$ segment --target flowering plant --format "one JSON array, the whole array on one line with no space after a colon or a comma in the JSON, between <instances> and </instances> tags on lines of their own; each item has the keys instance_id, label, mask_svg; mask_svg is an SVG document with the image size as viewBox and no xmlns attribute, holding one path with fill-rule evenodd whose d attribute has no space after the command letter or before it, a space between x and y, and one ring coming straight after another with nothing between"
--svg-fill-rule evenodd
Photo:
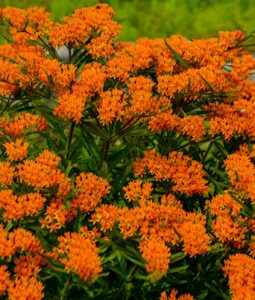
<instances>
[{"instance_id":1,"label":"flowering plant","mask_svg":"<svg viewBox=\"0 0 255 300\"><path fill-rule=\"evenodd\" d=\"M116 40L121 28L113 19L113 10L105 4L98 5L77 10L62 21L54 23L43 8L20 9L8 7L1 11L1 22L8 43L0 47L0 93L1 97L0 142L0 295L14 299L159 299L255 299L255 219L255 169L254 165L255 149L255 83L248 78L255 67L255 60L242 46L248 38L242 31L220 32L218 38L190 41L180 35L173 35L165 40L141 38L135 44Z\"/></svg>"}]
</instances>

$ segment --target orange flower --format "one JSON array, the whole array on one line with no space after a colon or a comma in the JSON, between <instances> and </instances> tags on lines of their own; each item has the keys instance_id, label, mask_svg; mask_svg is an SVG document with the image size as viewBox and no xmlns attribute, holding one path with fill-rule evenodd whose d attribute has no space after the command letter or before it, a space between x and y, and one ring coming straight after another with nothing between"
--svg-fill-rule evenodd
<instances>
[{"instance_id":1,"label":"orange flower","mask_svg":"<svg viewBox=\"0 0 255 300\"><path fill-rule=\"evenodd\" d=\"M180 120L179 127L178 125L177 131L188 136L192 139L196 141L198 140L205 135L205 123L204 119L198 116L193 116L189 115L182 118Z\"/></svg>"},{"instance_id":2,"label":"orange flower","mask_svg":"<svg viewBox=\"0 0 255 300\"><path fill-rule=\"evenodd\" d=\"M73 209L79 207L81 211L85 213L94 210L95 207L99 204L103 197L105 197L110 191L110 186L106 180L95 175L91 173L81 173L80 175L76 177L75 181L76 183L76 187L82 192L74 199L73 200L71 205Z\"/></svg>"},{"instance_id":3,"label":"orange flower","mask_svg":"<svg viewBox=\"0 0 255 300\"><path fill-rule=\"evenodd\" d=\"M50 167L54 169L58 166L61 160L61 158L52 152L48 150L45 150L39 154L35 159L36 162Z\"/></svg>"},{"instance_id":4,"label":"orange flower","mask_svg":"<svg viewBox=\"0 0 255 300\"><path fill-rule=\"evenodd\" d=\"M247 255L243 254L236 254L234 255L230 255L229 259L225 261L223 269L225 275L229 277L229 285L233 300L241 300L245 299L250 300L254 299L255 295L255 260Z\"/></svg>"},{"instance_id":5,"label":"orange flower","mask_svg":"<svg viewBox=\"0 0 255 300\"><path fill-rule=\"evenodd\" d=\"M176 232L180 226L181 222L186 220L186 214L182 207L181 203L171 195L166 196L161 198L161 204L158 204L151 201L141 202L140 206L129 209L127 207L119 209L111 205L105 205L99 208L97 208L95 214L91 217L94 223L99 222L104 231L108 229L112 229L115 223L118 222L118 226L124 238L127 238L139 234L144 238L156 237L175 245L179 243L180 241L179 237Z\"/></svg>"},{"instance_id":6,"label":"orange flower","mask_svg":"<svg viewBox=\"0 0 255 300\"><path fill-rule=\"evenodd\" d=\"M128 53L124 52L117 53L119 52L117 52L114 57L110 58L107 63L108 69L107 69L109 73L108 74L109 77L114 77L112 78L118 79L122 81L127 81L129 78L129 71L130 73L133 67L133 60L131 56Z\"/></svg>"},{"instance_id":7,"label":"orange flower","mask_svg":"<svg viewBox=\"0 0 255 300\"><path fill-rule=\"evenodd\" d=\"M124 112L124 108L126 104L126 98L123 94L123 91L119 90L111 90L113 91L108 91L101 93L100 97L98 110L99 116L103 124L107 124L111 123L116 120L120 120Z\"/></svg>"},{"instance_id":8,"label":"orange flower","mask_svg":"<svg viewBox=\"0 0 255 300\"><path fill-rule=\"evenodd\" d=\"M72 91L69 90L61 94L57 100L58 104L54 109L53 114L58 116L66 121L70 120L74 120L77 124L80 122L83 116L83 112L88 99L92 96L103 91L104 82L106 78L105 68L97 62L93 64L86 64L80 75L80 79L74 83L72 87Z\"/></svg>"},{"instance_id":9,"label":"orange flower","mask_svg":"<svg viewBox=\"0 0 255 300\"><path fill-rule=\"evenodd\" d=\"M13 247L13 245L11 241L7 239L7 233L4 228L2 224L0 224L0 258L3 259L7 257L8 258L9 258L13 255L15 251Z\"/></svg>"},{"instance_id":10,"label":"orange flower","mask_svg":"<svg viewBox=\"0 0 255 300\"><path fill-rule=\"evenodd\" d=\"M43 284L35 278L26 276L16 276L13 282L11 282L8 288L8 293L9 299L18 300L24 299L39 300L43 298L44 296L43 290L44 288Z\"/></svg>"},{"instance_id":11,"label":"orange flower","mask_svg":"<svg viewBox=\"0 0 255 300\"><path fill-rule=\"evenodd\" d=\"M50 31L49 36L50 34L49 40L53 46L61 46L65 44L71 43L76 46L88 44L88 49L91 54L97 57L108 55L112 53L111 45L113 40L119 33L121 26L111 19L115 11L106 4L98 4L94 6L78 9L72 14L69 16L64 18L64 24L56 23Z\"/></svg>"},{"instance_id":12,"label":"orange flower","mask_svg":"<svg viewBox=\"0 0 255 300\"><path fill-rule=\"evenodd\" d=\"M10 284L10 274L7 269L7 266L5 265L1 265L0 268L0 296L3 296L5 293L7 289Z\"/></svg>"},{"instance_id":13,"label":"orange flower","mask_svg":"<svg viewBox=\"0 0 255 300\"><path fill-rule=\"evenodd\" d=\"M25 44L27 40L37 40L39 35L45 33L47 29L51 27L52 23L49 19L49 13L45 12L44 8L31 8L27 10L12 7L8 7L3 10L3 18L9 22L10 26L10 31L13 36L14 43L19 44Z\"/></svg>"},{"instance_id":14,"label":"orange flower","mask_svg":"<svg viewBox=\"0 0 255 300\"><path fill-rule=\"evenodd\" d=\"M217 238L222 242L225 243L231 242L232 244L238 248L244 247L245 243L245 234L247 231L247 229L239 223L241 222L241 219L237 220L240 222L233 222L230 216L223 215L219 215L213 223L212 225L212 229Z\"/></svg>"},{"instance_id":15,"label":"orange flower","mask_svg":"<svg viewBox=\"0 0 255 300\"><path fill-rule=\"evenodd\" d=\"M37 275L40 271L40 266L42 263L42 259L38 256L24 255L22 255L20 256L14 260L15 267L14 268L14 272L16 276L36 277Z\"/></svg>"},{"instance_id":16,"label":"orange flower","mask_svg":"<svg viewBox=\"0 0 255 300\"><path fill-rule=\"evenodd\" d=\"M3 196L0 202L0 205L4 210L3 216L5 220L9 220L9 219L13 220L25 218L23 217L27 216L32 216L42 209L43 209L46 198L42 197L39 193L31 193L23 195L18 197L14 195L13 195L11 190L6 190L8 191L2 190L4 191L0 191L0 196L4 195ZM6 192L10 192L9 195L10 196L6 195Z\"/></svg>"},{"instance_id":17,"label":"orange flower","mask_svg":"<svg viewBox=\"0 0 255 300\"><path fill-rule=\"evenodd\" d=\"M129 200L127 201L135 201L139 199L142 202L146 201L151 195L152 191L152 183L150 182L144 182L143 184L142 180L135 180L137 181L133 181L129 182L128 186L124 187L123 189L125 193L125 197Z\"/></svg>"},{"instance_id":18,"label":"orange flower","mask_svg":"<svg viewBox=\"0 0 255 300\"><path fill-rule=\"evenodd\" d=\"M206 232L205 223L205 219L203 215L199 214L195 215L191 213L187 214L187 221L182 223L179 229L179 233L181 234L183 242L183 251L191 256L196 256L197 254L202 255L209 251L209 247L211 240L209 236Z\"/></svg>"},{"instance_id":19,"label":"orange flower","mask_svg":"<svg viewBox=\"0 0 255 300\"><path fill-rule=\"evenodd\" d=\"M98 254L98 250L95 244L91 239L85 238L82 234L74 233L70 233L66 232L65 236L57 238L60 242L59 246L56 250L60 255L60 257L65 256L64 258L60 258L60 261L65 265L67 272L74 270L80 276L82 280L94 282L102 271Z\"/></svg>"},{"instance_id":20,"label":"orange flower","mask_svg":"<svg viewBox=\"0 0 255 300\"><path fill-rule=\"evenodd\" d=\"M7 187L8 185L12 184L14 176L15 176L15 168L11 166L12 165L8 162L0 162L0 182L3 188ZM1 200L0 202L1 204Z\"/></svg>"},{"instance_id":21,"label":"orange flower","mask_svg":"<svg viewBox=\"0 0 255 300\"><path fill-rule=\"evenodd\" d=\"M227 85L227 81L223 71L217 69L216 70L214 66L208 65L206 67L202 67L199 69L195 69L191 68L187 70L173 76L167 75L162 75L158 76L158 84L157 86L158 92L174 100L176 94L183 94L185 100L199 100L198 96L199 94L209 90L210 92L210 88L207 83L208 82L215 92L219 92L224 90Z\"/></svg>"},{"instance_id":22,"label":"orange flower","mask_svg":"<svg viewBox=\"0 0 255 300\"><path fill-rule=\"evenodd\" d=\"M177 296L178 291L175 289L173 289L170 294L168 298L167 295L165 291L162 292L160 296L160 300L194 300L194 297L192 295L188 294L184 294L178 297Z\"/></svg>"},{"instance_id":23,"label":"orange flower","mask_svg":"<svg viewBox=\"0 0 255 300\"><path fill-rule=\"evenodd\" d=\"M152 88L153 88L155 84L150 78L143 76L136 76L138 77L133 77L129 79L128 88L129 93L134 94L137 92L141 91L146 92L152 92Z\"/></svg>"},{"instance_id":24,"label":"orange flower","mask_svg":"<svg viewBox=\"0 0 255 300\"><path fill-rule=\"evenodd\" d=\"M70 190L70 180L72 179L66 177L60 170L56 168L60 160L57 156L53 154L49 154L47 149L46 152L42 152L34 161L30 160L26 160L21 164L17 166L18 171L18 175L21 181L25 182L29 185L34 186L38 188L48 188L58 186L58 191L57 196L66 195Z\"/></svg>"},{"instance_id":25,"label":"orange flower","mask_svg":"<svg viewBox=\"0 0 255 300\"><path fill-rule=\"evenodd\" d=\"M210 130L210 135L222 134L225 139L229 139L235 135L249 135L250 137L254 137L255 127L255 122L254 120L255 116L254 111L255 107L255 103L253 103L244 99L237 99L231 104L226 103L214 104L209 105L208 109L216 112L212 115L209 122Z\"/></svg>"},{"instance_id":26,"label":"orange flower","mask_svg":"<svg viewBox=\"0 0 255 300\"><path fill-rule=\"evenodd\" d=\"M233 216L237 216L240 212L242 208L241 204L240 204L236 201L226 192L225 194L221 194L214 196L211 200L207 202L207 206L210 210L213 215L220 216L229 216L229 215Z\"/></svg>"},{"instance_id":27,"label":"orange flower","mask_svg":"<svg viewBox=\"0 0 255 300\"><path fill-rule=\"evenodd\" d=\"M6 120L6 122L4 126L4 130L9 134L13 136L17 136L23 134L25 130L29 129L33 132L39 131L43 131L48 125L48 124L44 118L37 115L33 115L29 113L23 113L25 114L20 114L9 120Z\"/></svg>"},{"instance_id":28,"label":"orange flower","mask_svg":"<svg viewBox=\"0 0 255 300\"><path fill-rule=\"evenodd\" d=\"M154 238L150 239L147 239L144 241L140 243L139 248L141 250L143 258L146 260L146 272L151 273L150 276L151 279L156 281L162 278L167 272L169 267L170 259L170 251L169 249L162 240Z\"/></svg>"},{"instance_id":29,"label":"orange flower","mask_svg":"<svg viewBox=\"0 0 255 300\"><path fill-rule=\"evenodd\" d=\"M155 176L156 180L171 180L174 184L172 190L176 192L180 192L187 195L192 195L196 193L203 194L207 192L206 180L202 178L205 172L204 172L201 164L195 161L184 155L180 152L174 152L170 153L168 157L162 156L154 150L149 151L145 151L145 158L138 158L134 164L134 173L141 176L145 174L145 169L148 168L149 172Z\"/></svg>"},{"instance_id":30,"label":"orange flower","mask_svg":"<svg viewBox=\"0 0 255 300\"><path fill-rule=\"evenodd\" d=\"M58 60L54 59L45 59L41 58L36 67L38 68L37 73L38 74L34 74L38 81L43 82L46 86L50 86L54 85L55 90L57 91L61 91L66 88L68 88L71 82L75 80L75 75L76 67L73 65L69 64L61 65Z\"/></svg>"},{"instance_id":31,"label":"orange flower","mask_svg":"<svg viewBox=\"0 0 255 300\"><path fill-rule=\"evenodd\" d=\"M16 141L12 142L8 142L4 144L4 146L6 150L6 154L8 155L10 159L14 161L19 160L21 160L25 158L27 154L27 151L29 144L25 142L23 142L23 139L17 139Z\"/></svg>"},{"instance_id":32,"label":"orange flower","mask_svg":"<svg viewBox=\"0 0 255 300\"><path fill-rule=\"evenodd\" d=\"M233 185L236 191L247 192L252 201L255 203L255 169L253 164L250 158L246 154L240 153L235 153L228 156L224 163L225 163L226 169L228 174L230 178L230 181Z\"/></svg>"},{"instance_id":33,"label":"orange flower","mask_svg":"<svg viewBox=\"0 0 255 300\"><path fill-rule=\"evenodd\" d=\"M66 222L67 222L67 218L69 213L68 209L64 206L63 201L62 199L58 198L56 199L52 199L49 205L46 210L45 214L45 218L41 220L42 227L49 229L51 233L52 232L56 231L63 227Z\"/></svg>"},{"instance_id":34,"label":"orange flower","mask_svg":"<svg viewBox=\"0 0 255 300\"><path fill-rule=\"evenodd\" d=\"M107 72L106 67L96 62L92 63L94 64L86 64L83 69L80 75L80 80L76 83L78 84L73 86L73 90L75 93L79 93L88 94L91 96L102 93L103 91L105 81L108 76L107 77Z\"/></svg>"},{"instance_id":35,"label":"orange flower","mask_svg":"<svg viewBox=\"0 0 255 300\"><path fill-rule=\"evenodd\" d=\"M154 82L150 78L143 76L139 76L130 78L129 83L127 85L127 90L130 96L129 105L125 111L125 117L134 116L139 116L144 115L147 119L150 115L154 115L163 111L168 111L171 107L171 103L166 97L162 97L154 96L153 92Z\"/></svg>"},{"instance_id":36,"label":"orange flower","mask_svg":"<svg viewBox=\"0 0 255 300\"><path fill-rule=\"evenodd\" d=\"M116 221L117 221L118 209L115 205L103 205L100 207L95 208L95 212L91 217L93 224L99 223L101 226L101 231L106 232L104 231L111 230L112 230L114 226Z\"/></svg>"},{"instance_id":37,"label":"orange flower","mask_svg":"<svg viewBox=\"0 0 255 300\"><path fill-rule=\"evenodd\" d=\"M26 77L19 69L17 65L10 62L0 57L1 70L0 71L0 95L5 96L16 93L19 87L17 83L18 82L23 82Z\"/></svg>"},{"instance_id":38,"label":"orange flower","mask_svg":"<svg viewBox=\"0 0 255 300\"><path fill-rule=\"evenodd\" d=\"M58 116L65 120L66 121L70 120L74 120L78 124L81 120L83 115L83 111L86 101L87 95L77 95L76 93L72 93L68 91L64 94L58 98L58 101L59 105L55 107L54 111L54 115Z\"/></svg>"},{"instance_id":39,"label":"orange flower","mask_svg":"<svg viewBox=\"0 0 255 300\"><path fill-rule=\"evenodd\" d=\"M7 19L10 23L10 25L14 27L18 30L23 30L25 27L27 19L27 15L26 10L12 7L8 7L4 9L3 10L3 14L5 19Z\"/></svg>"},{"instance_id":40,"label":"orange flower","mask_svg":"<svg viewBox=\"0 0 255 300\"><path fill-rule=\"evenodd\" d=\"M165 129L169 131L172 131L178 128L180 121L180 117L179 117L176 115L170 110L168 111L159 113L154 116L149 117L149 129L153 131L159 131L163 129Z\"/></svg>"},{"instance_id":41,"label":"orange flower","mask_svg":"<svg viewBox=\"0 0 255 300\"><path fill-rule=\"evenodd\" d=\"M255 235L252 235L251 237L251 241L249 243L249 254L254 257L255 257Z\"/></svg>"},{"instance_id":42,"label":"orange flower","mask_svg":"<svg viewBox=\"0 0 255 300\"><path fill-rule=\"evenodd\" d=\"M13 245L14 253L17 252L23 252L25 251L30 253L31 254L43 253L43 250L40 245L40 241L30 232L26 230L23 228L18 228L9 234L9 240L12 244Z\"/></svg>"}]
</instances>

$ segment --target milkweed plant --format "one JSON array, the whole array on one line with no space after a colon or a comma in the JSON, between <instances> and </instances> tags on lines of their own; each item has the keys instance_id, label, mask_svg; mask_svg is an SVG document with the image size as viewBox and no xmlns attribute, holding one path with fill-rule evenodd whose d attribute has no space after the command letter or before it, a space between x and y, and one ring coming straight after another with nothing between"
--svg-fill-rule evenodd
<instances>
[{"instance_id":1,"label":"milkweed plant","mask_svg":"<svg viewBox=\"0 0 255 300\"><path fill-rule=\"evenodd\" d=\"M216 299L255 300L255 84L250 77L255 67L255 58L245 49L250 37L240 30L219 32L219 37L191 41L178 34L165 39L140 38L134 43L117 40L121 27L113 18L114 12L106 3L77 10L59 22L53 22L44 8L31 8L26 10L10 7L0 10L1 31L7 42L0 46L0 230L0 299L24 300L55 299L132 299L189 300Z\"/></svg>"}]
</instances>

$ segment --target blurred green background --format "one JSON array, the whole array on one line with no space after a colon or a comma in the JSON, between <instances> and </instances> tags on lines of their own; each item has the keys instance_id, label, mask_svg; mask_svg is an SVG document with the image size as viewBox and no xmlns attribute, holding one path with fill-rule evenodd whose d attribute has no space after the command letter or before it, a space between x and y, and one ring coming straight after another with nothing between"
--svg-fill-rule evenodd
<instances>
[{"instance_id":1,"label":"blurred green background","mask_svg":"<svg viewBox=\"0 0 255 300\"><path fill-rule=\"evenodd\" d=\"M13 6L23 8L27 8L33 6L43 6L52 13L54 19L56 20L70 13L77 8L93 5L100 2L108 3L115 9L116 13L115 18L119 23L124 24L120 38L123 40L129 40L133 41L140 37L146 36L150 38L161 37L166 37L172 34L179 33L191 39L203 37L216 36L219 30L243 29L249 33L255 29L255 0L107 0L103 1L89 0L7 0L0 0L0 7Z\"/></svg>"}]
</instances>

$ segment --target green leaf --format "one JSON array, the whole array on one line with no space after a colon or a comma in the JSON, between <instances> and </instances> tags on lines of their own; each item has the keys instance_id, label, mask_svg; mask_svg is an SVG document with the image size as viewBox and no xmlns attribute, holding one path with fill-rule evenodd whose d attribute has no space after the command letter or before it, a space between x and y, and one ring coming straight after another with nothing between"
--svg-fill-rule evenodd
<instances>
[{"instance_id":1,"label":"green leaf","mask_svg":"<svg viewBox=\"0 0 255 300\"><path fill-rule=\"evenodd\" d=\"M183 252L177 252L179 253L172 254L170 258L170 260L171 264L181 260L185 258L187 254Z\"/></svg>"},{"instance_id":2,"label":"green leaf","mask_svg":"<svg viewBox=\"0 0 255 300\"><path fill-rule=\"evenodd\" d=\"M238 203L243 207L245 207L245 204L236 197L233 193L229 191L228 194L229 192L229 194L232 198L234 200Z\"/></svg>"},{"instance_id":3,"label":"green leaf","mask_svg":"<svg viewBox=\"0 0 255 300\"><path fill-rule=\"evenodd\" d=\"M107 257L103 257L101 258L102 264L105 264L109 262L114 260L117 256L117 254L115 250L111 255Z\"/></svg>"},{"instance_id":4,"label":"green leaf","mask_svg":"<svg viewBox=\"0 0 255 300\"><path fill-rule=\"evenodd\" d=\"M214 93L214 90L208 81L200 74L198 74L200 78L204 81L209 88L212 93Z\"/></svg>"},{"instance_id":5,"label":"green leaf","mask_svg":"<svg viewBox=\"0 0 255 300\"><path fill-rule=\"evenodd\" d=\"M180 63L185 69L189 69L189 66L177 52L170 46L166 40L164 40L165 44L170 51L173 55L173 59Z\"/></svg>"},{"instance_id":6,"label":"green leaf","mask_svg":"<svg viewBox=\"0 0 255 300\"><path fill-rule=\"evenodd\" d=\"M115 248L115 250L114 250L116 253L117 259L119 263L123 276L127 276L124 274L127 274L127 266L125 261L122 255L121 251L119 251L119 250Z\"/></svg>"},{"instance_id":7,"label":"green leaf","mask_svg":"<svg viewBox=\"0 0 255 300\"><path fill-rule=\"evenodd\" d=\"M124 252L122 252L122 255L128 260L136 265L137 265L144 268L146 264L146 263L139 260L130 256Z\"/></svg>"},{"instance_id":8,"label":"green leaf","mask_svg":"<svg viewBox=\"0 0 255 300\"><path fill-rule=\"evenodd\" d=\"M188 269L189 265L184 265L184 266L173 268L171 268L171 265L168 271L168 273L172 273L170 274L177 273L182 273L186 271Z\"/></svg>"}]
</instances>

